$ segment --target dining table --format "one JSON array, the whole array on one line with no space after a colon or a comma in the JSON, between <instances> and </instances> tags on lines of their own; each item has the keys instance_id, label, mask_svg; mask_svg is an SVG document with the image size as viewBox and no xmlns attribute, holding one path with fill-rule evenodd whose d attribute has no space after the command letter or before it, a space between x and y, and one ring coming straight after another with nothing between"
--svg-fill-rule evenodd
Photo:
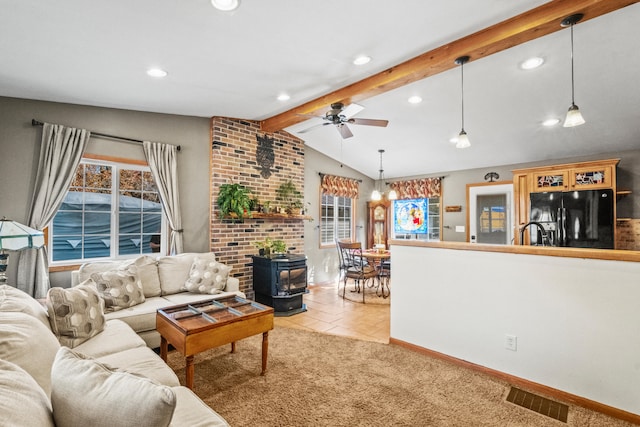
<instances>
[{"instance_id":1,"label":"dining table","mask_svg":"<svg viewBox=\"0 0 640 427\"><path fill-rule=\"evenodd\" d=\"M383 265L390 262L391 258L391 254L390 250L374 248L372 249L362 250L362 256L366 259L368 263L376 269L377 273L377 280L378 284L376 288L376 294L384 298L390 297L390 289L389 285L390 279L390 268L387 268Z\"/></svg>"}]
</instances>

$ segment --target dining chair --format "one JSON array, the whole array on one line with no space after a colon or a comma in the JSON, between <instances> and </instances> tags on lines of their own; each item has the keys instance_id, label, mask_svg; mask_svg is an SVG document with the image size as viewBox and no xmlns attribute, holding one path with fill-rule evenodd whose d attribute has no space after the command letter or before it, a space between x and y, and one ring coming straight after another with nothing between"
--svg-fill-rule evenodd
<instances>
[{"instance_id":1,"label":"dining chair","mask_svg":"<svg viewBox=\"0 0 640 427\"><path fill-rule=\"evenodd\" d=\"M382 261L379 267L379 274L378 274L380 286L376 288L376 294L381 297L386 298L390 295L390 289L391 265L391 260L386 260ZM385 291L385 285L386 287L386 294Z\"/></svg>"},{"instance_id":2,"label":"dining chair","mask_svg":"<svg viewBox=\"0 0 640 427\"><path fill-rule=\"evenodd\" d=\"M365 303L365 285L367 280L376 278L379 272L373 267L367 263L362 255L362 246L361 242L344 242L338 241L337 243L343 260L346 267L344 277L343 298L345 297L348 278L354 280L354 292L358 292L362 291L363 303Z\"/></svg>"}]
</instances>

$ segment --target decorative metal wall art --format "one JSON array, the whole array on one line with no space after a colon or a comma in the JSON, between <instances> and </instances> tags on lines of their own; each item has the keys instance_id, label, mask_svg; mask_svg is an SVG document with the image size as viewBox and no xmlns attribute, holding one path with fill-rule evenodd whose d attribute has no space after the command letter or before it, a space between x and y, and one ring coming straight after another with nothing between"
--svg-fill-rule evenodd
<instances>
[{"instance_id":1,"label":"decorative metal wall art","mask_svg":"<svg viewBox=\"0 0 640 427\"><path fill-rule=\"evenodd\" d=\"M272 169L275 160L275 156L273 147L274 143L274 138L269 138L266 133L262 137L258 134L256 134L257 142L256 160L259 167L255 167L260 170L260 175L265 179L269 178L274 170Z\"/></svg>"}]
</instances>

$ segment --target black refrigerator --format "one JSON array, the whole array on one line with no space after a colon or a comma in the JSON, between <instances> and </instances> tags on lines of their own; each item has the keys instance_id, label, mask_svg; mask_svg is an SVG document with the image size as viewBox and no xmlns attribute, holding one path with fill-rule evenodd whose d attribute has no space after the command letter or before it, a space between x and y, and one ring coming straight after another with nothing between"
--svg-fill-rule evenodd
<instances>
[{"instance_id":1,"label":"black refrigerator","mask_svg":"<svg viewBox=\"0 0 640 427\"><path fill-rule=\"evenodd\" d=\"M560 192L530 193L530 221L539 222L546 231L547 237L545 244L553 246L610 249L614 249L614 195L611 189L587 190ZM542 236L537 227L530 226L531 245L542 244Z\"/></svg>"}]
</instances>

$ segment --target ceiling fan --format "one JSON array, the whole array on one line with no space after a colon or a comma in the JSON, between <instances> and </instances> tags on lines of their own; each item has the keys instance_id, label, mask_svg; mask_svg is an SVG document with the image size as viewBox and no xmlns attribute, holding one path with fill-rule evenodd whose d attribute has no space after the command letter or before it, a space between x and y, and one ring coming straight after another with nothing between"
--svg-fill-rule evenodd
<instances>
[{"instance_id":1,"label":"ceiling fan","mask_svg":"<svg viewBox=\"0 0 640 427\"><path fill-rule=\"evenodd\" d=\"M308 116L322 118L325 122L310 127L297 132L300 133L305 133L318 127L329 125L335 125L342 138L345 139L352 137L353 135L347 124L363 125L385 127L388 125L388 120L369 119L359 118L353 118L351 117L364 109L365 108L357 104L351 104L345 108L344 103L339 102L331 104L331 109L323 116Z\"/></svg>"}]
</instances>

